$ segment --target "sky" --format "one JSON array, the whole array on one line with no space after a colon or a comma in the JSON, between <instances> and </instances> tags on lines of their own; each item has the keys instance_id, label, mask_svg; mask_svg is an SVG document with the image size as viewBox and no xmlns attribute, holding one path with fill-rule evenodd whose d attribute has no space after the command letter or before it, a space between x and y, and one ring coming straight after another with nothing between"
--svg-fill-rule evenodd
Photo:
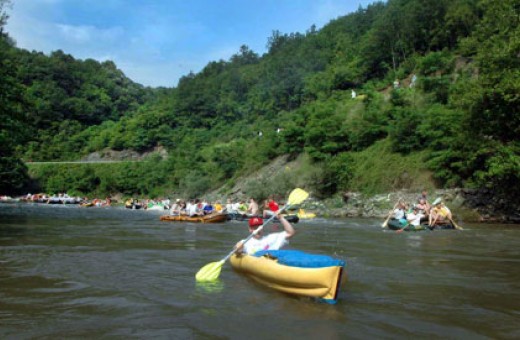
<instances>
[{"instance_id":1,"label":"sky","mask_svg":"<svg viewBox=\"0 0 520 340\"><path fill-rule=\"evenodd\" d=\"M305 33L313 24L319 29L332 20L357 10L360 6L365 7L376 0L12 0L12 7L7 9L9 17L5 30L16 42L17 47L48 54L59 49L78 59L112 60L130 79L145 86L158 87L175 87L180 78L190 72L200 72L210 61L227 60L244 45L260 55L266 52L266 44L273 31L277 30L283 33Z\"/></svg>"}]
</instances>

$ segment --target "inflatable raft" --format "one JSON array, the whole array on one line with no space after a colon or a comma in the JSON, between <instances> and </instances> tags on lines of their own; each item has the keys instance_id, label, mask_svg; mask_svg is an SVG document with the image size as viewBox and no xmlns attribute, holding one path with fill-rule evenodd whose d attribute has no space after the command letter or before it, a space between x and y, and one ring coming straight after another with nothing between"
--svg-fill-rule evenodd
<instances>
[{"instance_id":1,"label":"inflatable raft","mask_svg":"<svg viewBox=\"0 0 520 340\"><path fill-rule=\"evenodd\" d=\"M160 221L171 221L182 222L205 223L216 223L225 222L227 219L227 214L212 214L201 216L195 216L191 217L186 215L164 215L160 217Z\"/></svg>"},{"instance_id":2,"label":"inflatable raft","mask_svg":"<svg viewBox=\"0 0 520 340\"><path fill-rule=\"evenodd\" d=\"M342 276L345 266L345 261L337 259L324 255L309 254L301 251L293 250L258 251L255 255L235 254L231 256L230 263L235 270L245 274L261 284L271 288L285 293L316 298L333 305L337 302Z\"/></svg>"},{"instance_id":3,"label":"inflatable raft","mask_svg":"<svg viewBox=\"0 0 520 340\"><path fill-rule=\"evenodd\" d=\"M405 231L414 231L431 230L454 229L455 229L453 225L449 222L448 222L444 224L439 224L434 226L430 226L427 221L423 222L418 226L409 225L403 226L399 221L399 220L394 219L390 219L388 222L388 228L392 230L398 230L402 229Z\"/></svg>"}]
</instances>

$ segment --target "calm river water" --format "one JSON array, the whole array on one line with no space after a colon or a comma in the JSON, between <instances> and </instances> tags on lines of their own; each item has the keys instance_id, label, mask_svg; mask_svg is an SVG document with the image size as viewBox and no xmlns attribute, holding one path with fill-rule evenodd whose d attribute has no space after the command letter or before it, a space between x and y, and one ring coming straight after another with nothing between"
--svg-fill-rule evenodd
<instances>
[{"instance_id":1,"label":"calm river water","mask_svg":"<svg viewBox=\"0 0 520 340\"><path fill-rule=\"evenodd\" d=\"M159 221L160 213L118 208L88 208L23 204L0 204L0 339L57 338L271 339L455 338L459 339L520 338L520 226L464 224L465 230L405 233L399 234L381 229L381 220L371 219L313 220L296 223L297 233L289 248L339 257L347 261L348 276L336 305L327 305L310 299L291 296L268 289L233 271L228 262L224 265L219 281L208 285L196 284L194 275L204 264L222 259L237 241L247 236L246 222L230 222L222 224L187 224Z\"/></svg>"}]
</instances>

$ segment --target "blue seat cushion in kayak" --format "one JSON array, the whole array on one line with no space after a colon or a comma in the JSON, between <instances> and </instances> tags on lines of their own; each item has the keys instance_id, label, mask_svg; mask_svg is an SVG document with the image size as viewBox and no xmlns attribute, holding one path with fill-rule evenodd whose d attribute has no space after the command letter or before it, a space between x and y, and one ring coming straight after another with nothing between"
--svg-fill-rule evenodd
<instances>
[{"instance_id":1,"label":"blue seat cushion in kayak","mask_svg":"<svg viewBox=\"0 0 520 340\"><path fill-rule=\"evenodd\" d=\"M319 268L335 266L345 266L345 261L341 260L325 255L311 254L296 250L263 250L255 253L254 256L258 257L267 256L277 258L279 263L289 266L307 268Z\"/></svg>"}]
</instances>

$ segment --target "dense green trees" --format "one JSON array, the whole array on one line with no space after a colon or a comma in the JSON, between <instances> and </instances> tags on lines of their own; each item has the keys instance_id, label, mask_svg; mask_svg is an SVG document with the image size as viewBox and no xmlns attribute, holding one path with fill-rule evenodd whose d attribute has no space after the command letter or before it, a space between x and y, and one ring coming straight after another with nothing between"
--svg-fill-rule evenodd
<instances>
[{"instance_id":1,"label":"dense green trees","mask_svg":"<svg viewBox=\"0 0 520 340\"><path fill-rule=\"evenodd\" d=\"M283 33L275 30L267 40L268 52L261 56L243 45L230 59L210 62L201 72L185 75L174 89L150 89L131 82L112 62L80 61L59 50L50 55L11 48L0 54L2 62L16 62L15 72L2 65L2 86L7 86L11 95L2 113L29 134L18 133L22 146L16 149L20 158L38 160L72 160L103 149L147 151L156 146L164 146L171 156L167 161L156 160L156 166L130 165L119 173L62 177L75 183L74 190L84 192L94 185L93 192L156 193L174 190L197 196L256 169L276 156L287 154L294 158L303 153L312 164L308 174L301 174L317 194L324 196L351 189L377 191L392 190L407 181L374 180L363 189L360 171L369 167L370 155L378 150L393 153L392 160L407 160L411 164L395 165L393 174L412 165L430 173L440 186L493 187L499 195L512 196L512 188L519 187L520 80L520 58L519 8L516 1L438 0L391 0L375 3L332 21L320 30L312 27L305 33ZM52 184L39 175L42 185L48 190L61 188L56 181ZM295 180L282 176L272 180L282 189L282 182ZM395 79L401 80L398 89L392 85ZM355 90L358 96L352 99L351 90ZM412 75L418 77L411 87ZM366 167L355 162L367 162Z\"/></svg>"},{"instance_id":2,"label":"dense green trees","mask_svg":"<svg viewBox=\"0 0 520 340\"><path fill-rule=\"evenodd\" d=\"M13 55L14 51L11 41L3 31L3 27L8 17L5 11L5 7L9 4L7 1L0 0L0 127L0 193L5 194L11 194L15 193L23 187L28 180L27 169L21 160L15 153L15 146L22 141L25 135L24 124L24 118L22 114L24 106L23 93L21 87L16 80L14 72L16 65Z\"/></svg>"},{"instance_id":3,"label":"dense green trees","mask_svg":"<svg viewBox=\"0 0 520 340\"><path fill-rule=\"evenodd\" d=\"M477 187L491 187L516 203L520 201L518 195L511 189L520 186L520 142L518 137L520 132L520 117L518 113L520 109L520 6L516 0L498 1L482 1L484 14L472 35L463 41L463 51L470 57L475 59L475 64L469 69L470 75L463 74L460 81L453 86L452 102L454 107L463 109L462 127L457 145L464 154L464 160L448 177L458 177ZM452 161L450 156L438 163L436 167L442 167ZM478 72L478 77L472 75Z\"/></svg>"},{"instance_id":4,"label":"dense green trees","mask_svg":"<svg viewBox=\"0 0 520 340\"><path fill-rule=\"evenodd\" d=\"M83 130L107 121L117 121L133 112L144 103L146 95L152 93L139 85L132 82L110 61L100 63L90 59L83 61L77 60L60 50L53 52L49 57L42 53L15 49L12 57L18 62L15 76L23 90L23 99L27 104L26 115L27 127L31 136L27 142L31 143L30 155L23 155L33 160L58 159L69 159L82 150L87 141L78 143L77 138L73 145L67 146L64 154L58 150L51 150L57 145L63 145L64 140L72 138Z\"/></svg>"}]
</instances>

